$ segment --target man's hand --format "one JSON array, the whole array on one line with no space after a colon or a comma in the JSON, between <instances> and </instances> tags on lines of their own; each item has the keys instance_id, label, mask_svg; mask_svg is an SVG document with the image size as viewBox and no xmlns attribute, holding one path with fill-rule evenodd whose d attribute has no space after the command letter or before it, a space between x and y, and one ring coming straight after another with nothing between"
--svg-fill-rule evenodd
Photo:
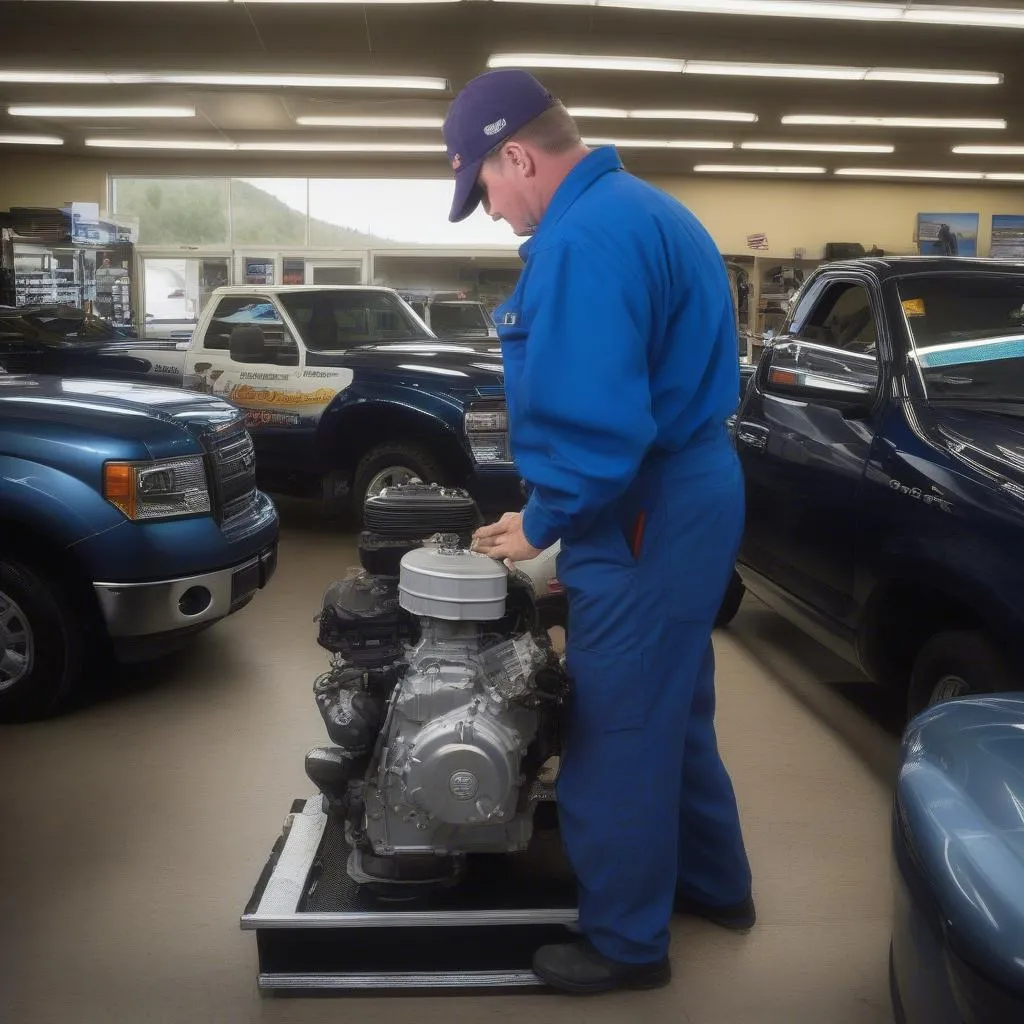
<instances>
[{"instance_id":1,"label":"man's hand","mask_svg":"<svg viewBox=\"0 0 1024 1024\"><path fill-rule=\"evenodd\" d=\"M522 514L509 512L503 515L497 523L479 528L474 535L471 549L501 561L510 560L514 562L530 560L540 555L541 551L530 544L523 533Z\"/></svg>"}]
</instances>

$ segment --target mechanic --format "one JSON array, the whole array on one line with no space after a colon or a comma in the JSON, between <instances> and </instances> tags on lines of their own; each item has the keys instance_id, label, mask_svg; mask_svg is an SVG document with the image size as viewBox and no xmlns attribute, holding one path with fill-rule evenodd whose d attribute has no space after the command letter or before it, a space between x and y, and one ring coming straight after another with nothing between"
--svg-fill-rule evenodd
<instances>
[{"instance_id":1,"label":"mechanic","mask_svg":"<svg viewBox=\"0 0 1024 1024\"><path fill-rule=\"evenodd\" d=\"M471 81L452 102L443 130L456 184L450 220L463 221L482 202L487 213L529 239L519 250L525 265L514 293L495 313L502 346L510 430L516 464L529 492L525 508L477 531L473 548L497 559L526 560L561 539L558 574L570 598L567 662L573 686L565 749L557 789L563 844L578 881L581 942L543 947L534 956L534 970L547 984L576 994L668 984L669 923L674 908L740 931L755 924L750 872L733 787L717 749L711 630L734 565L744 520L743 478L725 426L739 399L738 345L731 294L723 261L709 235L692 214L672 198L625 172L614 147L588 149L564 106L528 73L512 69L489 72Z\"/></svg>"}]
</instances>

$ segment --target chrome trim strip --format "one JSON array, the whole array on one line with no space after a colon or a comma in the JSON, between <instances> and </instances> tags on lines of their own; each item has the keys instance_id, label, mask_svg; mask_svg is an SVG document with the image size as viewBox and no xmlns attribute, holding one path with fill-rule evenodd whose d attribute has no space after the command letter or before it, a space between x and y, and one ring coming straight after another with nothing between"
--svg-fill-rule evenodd
<instances>
[{"instance_id":1,"label":"chrome trim strip","mask_svg":"<svg viewBox=\"0 0 1024 1024\"><path fill-rule=\"evenodd\" d=\"M381 989L414 988L426 989L459 988L531 987L543 985L540 979L531 971L510 971L504 972L371 973L357 974L333 974L259 973L258 988L265 989L301 990L306 989Z\"/></svg>"}]
</instances>

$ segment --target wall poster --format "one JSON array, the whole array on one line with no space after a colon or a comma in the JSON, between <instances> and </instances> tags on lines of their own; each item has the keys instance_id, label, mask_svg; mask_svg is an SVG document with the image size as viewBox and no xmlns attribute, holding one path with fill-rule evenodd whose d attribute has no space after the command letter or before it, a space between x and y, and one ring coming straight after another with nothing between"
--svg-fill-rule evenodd
<instances>
[{"instance_id":1,"label":"wall poster","mask_svg":"<svg viewBox=\"0 0 1024 1024\"><path fill-rule=\"evenodd\" d=\"M977 242L979 222L979 213L919 213L917 229L918 250L921 255L965 256L972 257L977 255Z\"/></svg>"}]
</instances>

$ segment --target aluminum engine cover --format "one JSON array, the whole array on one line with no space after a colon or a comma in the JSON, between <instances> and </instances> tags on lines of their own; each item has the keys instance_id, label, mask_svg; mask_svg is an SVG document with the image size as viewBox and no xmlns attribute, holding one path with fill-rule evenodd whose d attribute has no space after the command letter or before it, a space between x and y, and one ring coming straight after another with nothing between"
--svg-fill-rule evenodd
<instances>
[{"instance_id":1,"label":"aluminum engine cover","mask_svg":"<svg viewBox=\"0 0 1024 1024\"><path fill-rule=\"evenodd\" d=\"M407 553L401 560L399 588L401 606L413 615L444 620L481 622L501 619L505 613L508 584L507 568L489 557L460 548L456 539L454 543L448 542L430 545Z\"/></svg>"},{"instance_id":2,"label":"aluminum engine cover","mask_svg":"<svg viewBox=\"0 0 1024 1024\"><path fill-rule=\"evenodd\" d=\"M472 708L458 710L433 720L420 731L408 749L408 755L402 769L407 801L436 820L451 825L479 824L505 821L515 813L520 755L523 739L513 728L487 714L474 714Z\"/></svg>"}]
</instances>

